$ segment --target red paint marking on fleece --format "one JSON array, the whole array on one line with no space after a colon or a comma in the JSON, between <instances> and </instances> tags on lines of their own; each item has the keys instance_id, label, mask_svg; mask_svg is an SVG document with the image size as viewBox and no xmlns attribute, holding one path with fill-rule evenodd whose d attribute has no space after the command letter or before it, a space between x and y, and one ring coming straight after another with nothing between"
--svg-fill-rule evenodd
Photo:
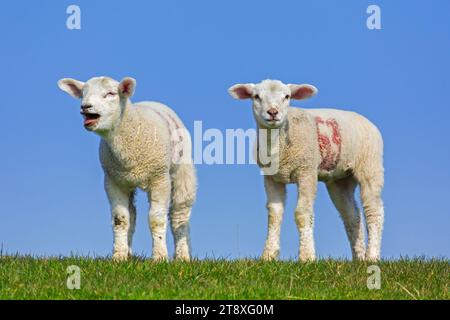
<instances>
[{"instance_id":1,"label":"red paint marking on fleece","mask_svg":"<svg viewBox=\"0 0 450 320\"><path fill-rule=\"evenodd\" d=\"M331 118L331 119L324 120L320 117L318 115L315 119L317 128L318 138L319 147L322 161L319 166L319 170L330 171L335 169L340 158L341 149L341 145L342 141L339 126L336 120Z\"/></svg>"}]
</instances>

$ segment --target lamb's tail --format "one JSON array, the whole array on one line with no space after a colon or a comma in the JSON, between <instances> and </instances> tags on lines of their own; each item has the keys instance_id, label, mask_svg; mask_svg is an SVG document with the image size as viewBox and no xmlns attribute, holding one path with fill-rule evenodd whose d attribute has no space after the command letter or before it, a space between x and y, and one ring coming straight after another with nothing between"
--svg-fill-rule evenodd
<instances>
[{"instance_id":1,"label":"lamb's tail","mask_svg":"<svg viewBox=\"0 0 450 320\"><path fill-rule=\"evenodd\" d=\"M191 207L195 200L196 195L197 183L195 168L192 163L184 163L176 165L172 173L172 191L171 208L176 210L182 208L187 207Z\"/></svg>"}]
</instances>

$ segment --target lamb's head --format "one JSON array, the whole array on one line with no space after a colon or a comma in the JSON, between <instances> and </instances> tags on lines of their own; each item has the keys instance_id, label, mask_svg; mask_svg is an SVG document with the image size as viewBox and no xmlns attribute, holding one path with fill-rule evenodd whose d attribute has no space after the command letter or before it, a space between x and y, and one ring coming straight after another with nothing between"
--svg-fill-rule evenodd
<instances>
[{"instance_id":1,"label":"lamb's head","mask_svg":"<svg viewBox=\"0 0 450 320\"><path fill-rule=\"evenodd\" d=\"M299 100L308 98L316 94L318 91L314 86L307 84L285 84L277 80L265 80L257 84L250 83L246 84L237 84L231 87L228 91L233 98L240 99L252 99L253 103L253 112L256 120L259 125L265 128L278 128L282 126L286 119L290 101L291 99L295 99Z\"/></svg>"},{"instance_id":2,"label":"lamb's head","mask_svg":"<svg viewBox=\"0 0 450 320\"><path fill-rule=\"evenodd\" d=\"M111 130L120 120L123 108L128 102L134 91L137 82L131 78L124 78L120 83L113 79L106 77L94 77L84 83L73 79L68 78L62 79L58 82L58 86L64 91L76 98L81 99L81 113L84 119L84 126L87 130L102 133Z\"/></svg>"}]
</instances>

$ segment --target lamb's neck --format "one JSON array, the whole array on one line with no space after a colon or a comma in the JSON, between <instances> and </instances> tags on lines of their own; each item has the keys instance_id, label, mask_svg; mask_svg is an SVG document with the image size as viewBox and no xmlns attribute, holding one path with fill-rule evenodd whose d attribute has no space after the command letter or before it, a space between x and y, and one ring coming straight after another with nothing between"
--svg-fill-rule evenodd
<instances>
[{"instance_id":1,"label":"lamb's neck","mask_svg":"<svg viewBox=\"0 0 450 320\"><path fill-rule=\"evenodd\" d=\"M266 137L268 140L272 137L276 137L281 134L281 135L285 135L288 133L288 129L289 125L288 119L286 119L280 127L276 128L270 128L263 126L257 122L257 135L258 139Z\"/></svg>"},{"instance_id":2,"label":"lamb's neck","mask_svg":"<svg viewBox=\"0 0 450 320\"><path fill-rule=\"evenodd\" d=\"M136 116L130 109L132 104L127 104L123 109L122 113L116 124L112 129L105 133L100 136L106 143L116 159L125 162L129 162L129 159L133 152L133 147L135 144L134 142L138 133L137 132L139 129L138 121L133 121Z\"/></svg>"},{"instance_id":3,"label":"lamb's neck","mask_svg":"<svg viewBox=\"0 0 450 320\"><path fill-rule=\"evenodd\" d=\"M266 167L267 164L271 163L273 164L278 162L283 151L287 132L288 125L287 120L278 128L269 128L262 126L258 124L257 129L257 141L258 163L261 167Z\"/></svg>"}]
</instances>

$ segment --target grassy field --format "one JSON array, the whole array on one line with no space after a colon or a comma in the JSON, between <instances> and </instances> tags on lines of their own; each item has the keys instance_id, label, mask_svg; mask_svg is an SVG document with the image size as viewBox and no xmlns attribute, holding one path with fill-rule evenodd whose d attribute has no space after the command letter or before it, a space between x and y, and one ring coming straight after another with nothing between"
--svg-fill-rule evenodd
<instances>
[{"instance_id":1,"label":"grassy field","mask_svg":"<svg viewBox=\"0 0 450 320\"><path fill-rule=\"evenodd\" d=\"M315 263L301 264L294 261L271 262L267 263L256 260L214 260L196 261L189 263L157 263L147 260L136 258L128 262L114 263L105 259L71 258L42 258L3 256L0 260L0 299L449 299L448 287L450 276L449 260L427 260L423 259L384 261L377 264L381 270L381 290L371 290L367 289L367 267L371 264L334 260L321 260ZM81 271L81 288L77 290L69 290L66 285L68 274L66 268L71 265L77 265Z\"/></svg>"}]
</instances>

